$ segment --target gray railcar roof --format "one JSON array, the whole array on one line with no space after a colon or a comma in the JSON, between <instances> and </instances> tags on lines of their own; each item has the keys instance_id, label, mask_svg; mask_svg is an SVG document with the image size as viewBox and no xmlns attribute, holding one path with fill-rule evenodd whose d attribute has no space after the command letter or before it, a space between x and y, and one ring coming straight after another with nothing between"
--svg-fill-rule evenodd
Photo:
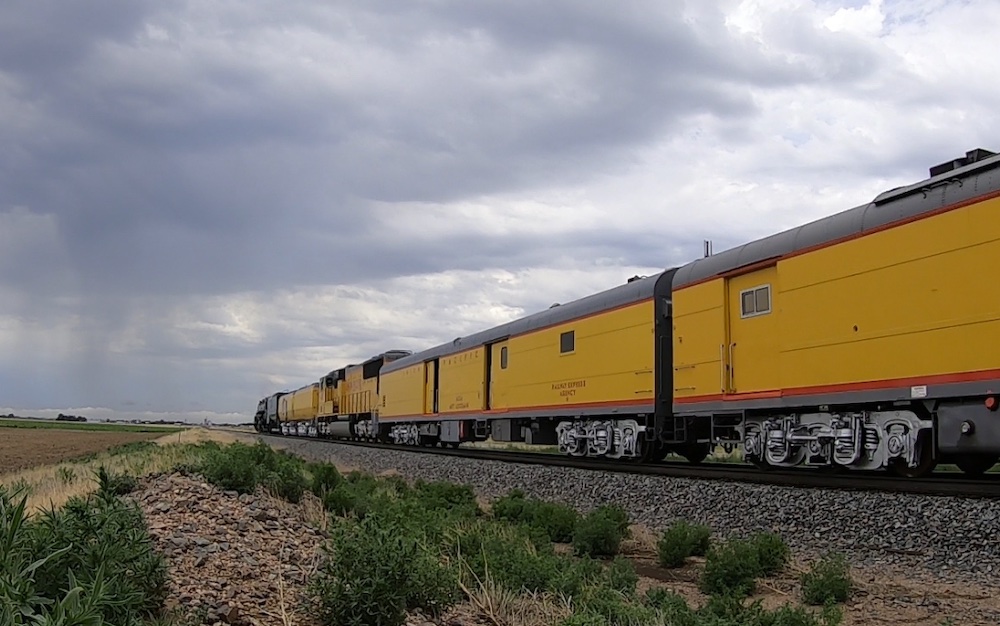
<instances>
[{"instance_id":1,"label":"gray railcar roof","mask_svg":"<svg viewBox=\"0 0 1000 626\"><path fill-rule=\"evenodd\" d=\"M638 279L616 287L509 322L490 329L478 332L400 359L383 366L382 372L387 373L432 359L460 352L507 337L521 334L595 313L651 298L658 280L665 272L661 272L651 276Z\"/></svg>"},{"instance_id":2,"label":"gray railcar roof","mask_svg":"<svg viewBox=\"0 0 1000 626\"><path fill-rule=\"evenodd\" d=\"M1000 190L1000 154L948 171L915 184L894 189L884 192L868 203L792 229L772 235L684 265L674 274L673 290L749 265L780 257L815 246L858 235L890 223L915 217L943 207Z\"/></svg>"}]
</instances>

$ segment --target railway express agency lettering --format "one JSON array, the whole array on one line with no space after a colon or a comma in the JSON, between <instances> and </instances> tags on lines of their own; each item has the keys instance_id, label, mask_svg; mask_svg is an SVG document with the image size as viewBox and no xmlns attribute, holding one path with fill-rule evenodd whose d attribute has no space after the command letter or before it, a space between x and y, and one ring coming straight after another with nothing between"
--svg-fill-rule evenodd
<instances>
[{"instance_id":1,"label":"railway express agency lettering","mask_svg":"<svg viewBox=\"0 0 1000 626\"><path fill-rule=\"evenodd\" d=\"M550 384L553 391L558 391L560 396L567 398L575 396L578 389L586 387L586 379L582 379L582 380L568 381Z\"/></svg>"}]
</instances>

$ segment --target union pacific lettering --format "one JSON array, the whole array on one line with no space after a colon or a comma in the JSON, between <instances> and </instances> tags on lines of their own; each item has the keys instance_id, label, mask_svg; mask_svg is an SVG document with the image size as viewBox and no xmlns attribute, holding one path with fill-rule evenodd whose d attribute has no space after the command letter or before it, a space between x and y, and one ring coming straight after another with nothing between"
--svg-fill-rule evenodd
<instances>
[{"instance_id":1,"label":"union pacific lettering","mask_svg":"<svg viewBox=\"0 0 1000 626\"><path fill-rule=\"evenodd\" d=\"M582 380L568 381L551 384L551 390L559 392L559 396L567 399L576 395L577 388L578 389L586 387L586 379L582 379Z\"/></svg>"}]
</instances>

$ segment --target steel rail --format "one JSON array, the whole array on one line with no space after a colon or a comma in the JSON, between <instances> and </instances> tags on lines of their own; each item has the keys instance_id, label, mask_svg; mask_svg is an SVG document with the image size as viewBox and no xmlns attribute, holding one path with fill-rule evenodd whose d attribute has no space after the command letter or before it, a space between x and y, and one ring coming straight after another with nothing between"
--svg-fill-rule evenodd
<instances>
[{"instance_id":1,"label":"steel rail","mask_svg":"<svg viewBox=\"0 0 1000 626\"><path fill-rule=\"evenodd\" d=\"M424 446L408 446L376 442L320 438L302 435L281 435L250 432L244 430L215 428L278 441L291 439L416 454L427 454L476 460L650 476L656 476L702 480L715 480L799 488L871 491L971 498L1000 498L1000 474L987 474L980 478L971 478L959 473L940 474L917 478L905 478L878 472L853 471L847 470L836 472L818 468L761 470L745 463L720 463L704 462L697 465L681 462L642 463L617 461L606 459L580 458L548 453L482 449L478 448L448 448Z\"/></svg>"}]
</instances>

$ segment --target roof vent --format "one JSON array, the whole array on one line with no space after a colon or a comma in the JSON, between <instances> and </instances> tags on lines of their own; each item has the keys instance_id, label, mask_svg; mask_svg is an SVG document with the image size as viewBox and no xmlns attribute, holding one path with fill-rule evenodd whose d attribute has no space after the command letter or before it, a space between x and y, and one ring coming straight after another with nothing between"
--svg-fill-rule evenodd
<instances>
[{"instance_id":1,"label":"roof vent","mask_svg":"<svg viewBox=\"0 0 1000 626\"><path fill-rule=\"evenodd\" d=\"M953 170L985 159L996 155L996 153L980 148L967 151L966 156L962 157L931 167L929 171L931 177L939 175Z\"/></svg>"},{"instance_id":2,"label":"roof vent","mask_svg":"<svg viewBox=\"0 0 1000 626\"><path fill-rule=\"evenodd\" d=\"M628 279L627 278L627 283L629 283L646 278L646 276L644 276L636 275L632 277Z\"/></svg>"}]
</instances>

